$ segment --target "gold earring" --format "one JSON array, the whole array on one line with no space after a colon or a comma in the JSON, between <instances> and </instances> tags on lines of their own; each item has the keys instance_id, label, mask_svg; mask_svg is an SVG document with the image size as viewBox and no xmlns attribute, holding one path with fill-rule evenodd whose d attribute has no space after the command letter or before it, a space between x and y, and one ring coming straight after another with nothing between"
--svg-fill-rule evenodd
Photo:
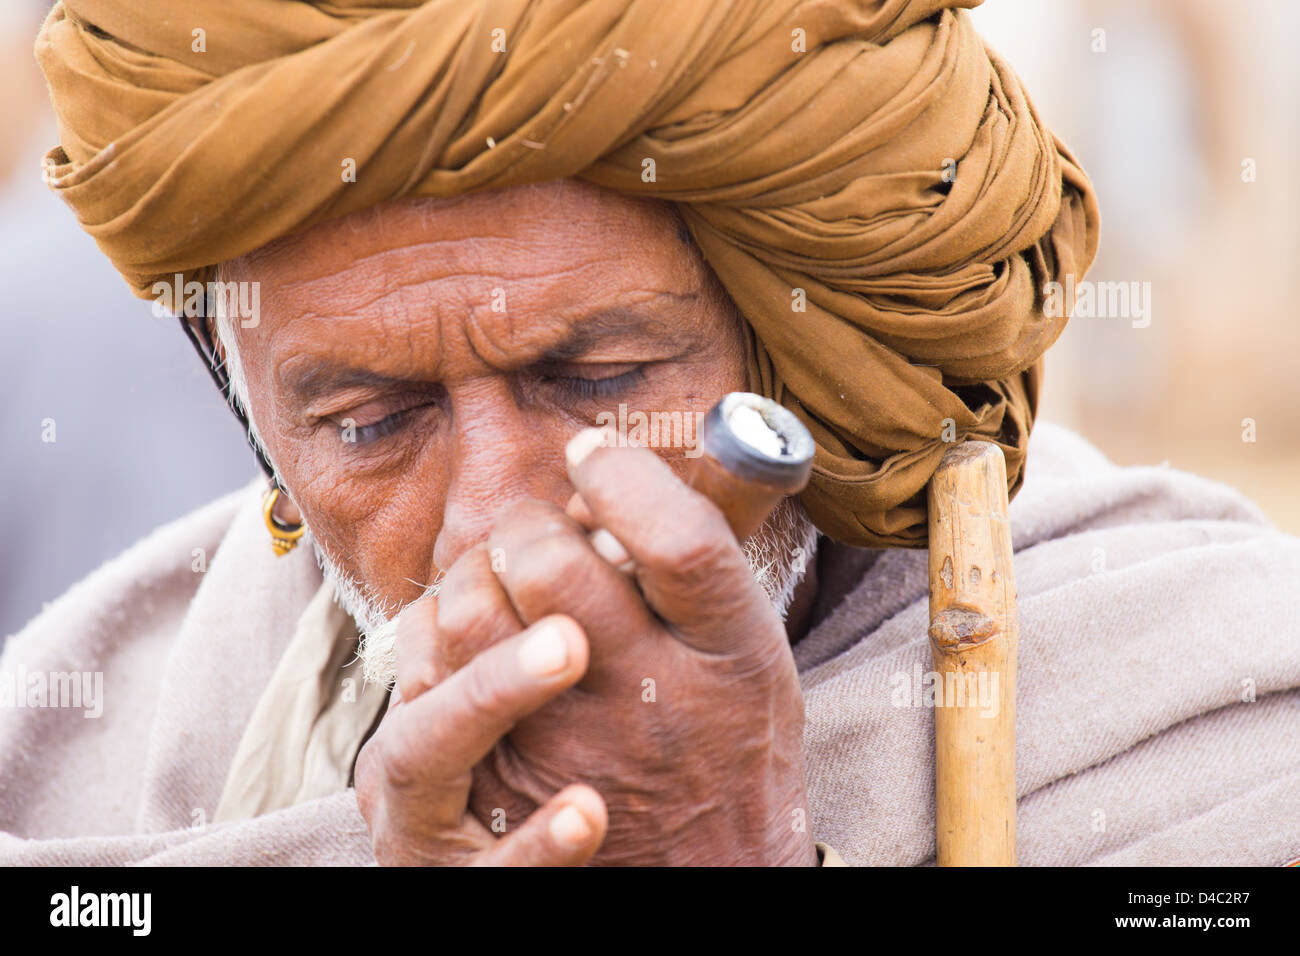
<instances>
[{"instance_id":1,"label":"gold earring","mask_svg":"<svg viewBox=\"0 0 1300 956\"><path fill-rule=\"evenodd\" d=\"M280 523L275 517L273 512L280 494L280 488L273 484L264 495L263 503L264 519L272 539L271 544L277 556L283 556L293 550L305 531L305 524L301 523L295 526L287 526Z\"/></svg>"}]
</instances>

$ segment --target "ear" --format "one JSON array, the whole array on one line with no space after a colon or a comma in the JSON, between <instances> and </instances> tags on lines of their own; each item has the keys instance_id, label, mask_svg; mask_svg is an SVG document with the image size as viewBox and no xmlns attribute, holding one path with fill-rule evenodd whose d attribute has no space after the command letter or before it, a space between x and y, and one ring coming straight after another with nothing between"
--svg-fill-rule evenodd
<instances>
[{"instance_id":1,"label":"ear","mask_svg":"<svg viewBox=\"0 0 1300 956\"><path fill-rule=\"evenodd\" d=\"M302 516L300 510L287 493L282 492L275 504L274 515L277 521L288 527L295 527L302 524Z\"/></svg>"}]
</instances>

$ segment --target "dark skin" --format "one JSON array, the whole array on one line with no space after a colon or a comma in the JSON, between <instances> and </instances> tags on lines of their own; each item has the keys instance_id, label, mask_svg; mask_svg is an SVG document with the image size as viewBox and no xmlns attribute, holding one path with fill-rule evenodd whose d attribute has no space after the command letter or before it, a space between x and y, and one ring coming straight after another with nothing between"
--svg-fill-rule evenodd
<instances>
[{"instance_id":1,"label":"dark skin","mask_svg":"<svg viewBox=\"0 0 1300 956\"><path fill-rule=\"evenodd\" d=\"M706 411L722 394L747 387L742 325L670 209L572 181L424 203L403 201L319 226L232 263L231 279L261 281L262 322L237 332L252 413L293 501L328 554L386 599L410 604L398 632L398 679L389 711L357 759L354 782L379 862L387 864L738 863L816 865L816 850L807 827L802 745L803 707L786 627L759 587L717 507L684 485L684 449L600 448L566 460L566 445L601 412L618 409ZM608 528L638 563L629 579L592 549L588 531ZM440 569L448 572L439 597L415 600ZM804 586L793 631L801 631L813 591Z\"/></svg>"}]
</instances>

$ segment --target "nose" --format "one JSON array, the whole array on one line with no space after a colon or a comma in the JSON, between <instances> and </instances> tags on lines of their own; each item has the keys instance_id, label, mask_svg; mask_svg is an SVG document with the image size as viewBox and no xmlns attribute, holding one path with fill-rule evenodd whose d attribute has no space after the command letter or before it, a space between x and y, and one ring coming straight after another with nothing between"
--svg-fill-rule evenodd
<instances>
[{"instance_id":1,"label":"nose","mask_svg":"<svg viewBox=\"0 0 1300 956\"><path fill-rule=\"evenodd\" d=\"M564 465L563 448L569 436L559 424L539 421L540 411L519 408L508 387L485 386L452 395L452 435L447 485L441 526L436 540L433 557L437 567L446 571L465 552L487 537L497 513L513 501L533 497L563 505L572 492Z\"/></svg>"}]
</instances>

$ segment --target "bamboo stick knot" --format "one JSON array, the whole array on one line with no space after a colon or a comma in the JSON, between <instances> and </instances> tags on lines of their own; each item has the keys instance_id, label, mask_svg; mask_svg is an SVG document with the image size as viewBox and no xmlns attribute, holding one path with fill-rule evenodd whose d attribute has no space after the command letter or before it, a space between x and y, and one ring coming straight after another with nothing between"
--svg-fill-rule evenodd
<instances>
[{"instance_id":1,"label":"bamboo stick knot","mask_svg":"<svg viewBox=\"0 0 1300 956\"><path fill-rule=\"evenodd\" d=\"M1000 629L995 621L976 609L962 606L952 606L940 612L932 618L928 632L931 640L937 649L948 652L966 649L980 645L1000 634Z\"/></svg>"}]
</instances>

